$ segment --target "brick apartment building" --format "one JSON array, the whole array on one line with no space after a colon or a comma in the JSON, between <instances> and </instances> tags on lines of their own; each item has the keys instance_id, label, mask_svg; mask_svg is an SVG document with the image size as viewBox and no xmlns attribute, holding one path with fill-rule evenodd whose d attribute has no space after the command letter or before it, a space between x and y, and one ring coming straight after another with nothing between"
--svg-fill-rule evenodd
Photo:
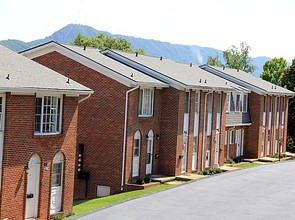
<instances>
[{"instance_id":1,"label":"brick apartment building","mask_svg":"<svg viewBox=\"0 0 295 220\"><path fill-rule=\"evenodd\" d=\"M248 95L241 92L236 92L228 94L227 100L227 113L226 128L227 143L226 145L230 150L229 156L232 158L242 156L249 158L256 158L278 154L278 152L286 152L287 123L288 119L288 102L289 98L294 96L295 93L286 89L256 77L243 71L219 67L214 67L206 65L202 65L201 68L209 72L246 88L251 91ZM248 103L243 101L245 96L249 96L249 100Z\"/></svg>"},{"instance_id":2,"label":"brick apartment building","mask_svg":"<svg viewBox=\"0 0 295 220\"><path fill-rule=\"evenodd\" d=\"M102 51L93 48L62 45L55 42L50 42L22 52L25 56L62 74L77 81L95 91L91 97L79 107L78 137L75 191L75 198L93 197L116 193L132 189L132 185L138 178L153 174L178 175L185 173L195 172L211 167L223 165L225 158L264 156L259 149L259 137L255 143L254 138L260 131L258 127L259 117L263 118L262 109L254 107L257 103L257 91L247 83L242 83L219 75L204 66L200 68L191 64L178 63L161 57L153 57L110 50ZM286 125L287 99L281 96L281 101L285 107L279 117L285 119L280 121ZM294 93L284 90L285 97ZM281 134L286 132L286 128L281 130ZM264 142L264 152L268 151ZM279 141L284 145L286 139Z\"/></svg>"},{"instance_id":3,"label":"brick apartment building","mask_svg":"<svg viewBox=\"0 0 295 220\"><path fill-rule=\"evenodd\" d=\"M0 46L0 131L0 204L0 219L23 219L28 218L49 219L50 215L56 213L67 214L72 210L74 176L75 152L77 129L78 103L79 96L91 94L91 90L75 82L4 47Z\"/></svg>"},{"instance_id":4,"label":"brick apartment building","mask_svg":"<svg viewBox=\"0 0 295 220\"><path fill-rule=\"evenodd\" d=\"M223 164L224 158L223 150L225 127L225 110L226 94L237 89L243 90L243 88L213 75L193 65L178 63L165 59L132 54L126 54L138 59L151 61L151 66L147 67L135 62L127 63L123 60L118 60L114 55L122 56L112 51L104 51L104 53L97 49L63 45L54 42L50 42L24 52L23 54L39 63L48 67L89 87L95 91L94 95L80 106L79 114L78 141L79 145L77 154L83 154L83 168L76 174L75 193L76 198L101 196L105 189L113 193L131 189L131 183L135 182L138 177L154 174L179 175L183 173L192 172ZM88 179L83 179L82 171L87 174Z\"/></svg>"},{"instance_id":5,"label":"brick apartment building","mask_svg":"<svg viewBox=\"0 0 295 220\"><path fill-rule=\"evenodd\" d=\"M159 142L157 138L160 133L161 99L162 88L168 87L168 85L107 57L96 49L65 45L52 42L29 50L23 54L35 61L79 82L95 91L93 95L79 106L78 139L77 155L82 154L82 166L76 168L75 197L80 198L101 196L110 193L117 193L123 190L128 190L128 185L124 184L134 182L138 176L143 176L147 174L158 173L158 158L154 155L159 155ZM143 101L139 114L139 96ZM134 157L132 155L133 144L135 144Z\"/></svg>"}]
</instances>

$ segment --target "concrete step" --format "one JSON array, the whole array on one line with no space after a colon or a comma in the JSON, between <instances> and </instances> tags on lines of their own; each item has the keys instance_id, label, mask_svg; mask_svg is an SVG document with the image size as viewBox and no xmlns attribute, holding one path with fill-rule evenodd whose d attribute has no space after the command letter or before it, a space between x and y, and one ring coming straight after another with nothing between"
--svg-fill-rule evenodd
<instances>
[{"instance_id":1,"label":"concrete step","mask_svg":"<svg viewBox=\"0 0 295 220\"><path fill-rule=\"evenodd\" d=\"M266 157L262 157L257 159L259 160L257 161L266 162L276 162L280 160L277 158Z\"/></svg>"},{"instance_id":2,"label":"concrete step","mask_svg":"<svg viewBox=\"0 0 295 220\"><path fill-rule=\"evenodd\" d=\"M151 177L151 181L154 182L158 182L163 183L168 182L174 180L175 180L175 176L171 176L157 175L152 175Z\"/></svg>"}]
</instances>

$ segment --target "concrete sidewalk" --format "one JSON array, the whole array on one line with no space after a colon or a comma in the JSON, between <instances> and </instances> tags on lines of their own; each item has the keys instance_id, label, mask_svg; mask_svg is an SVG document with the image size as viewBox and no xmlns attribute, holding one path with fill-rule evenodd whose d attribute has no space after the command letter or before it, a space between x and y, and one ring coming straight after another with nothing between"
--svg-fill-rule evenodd
<instances>
[{"instance_id":1,"label":"concrete sidewalk","mask_svg":"<svg viewBox=\"0 0 295 220\"><path fill-rule=\"evenodd\" d=\"M127 219L139 219L143 220L158 219L170 219L174 220L185 219L209 220L230 219L236 220L261 219L294 219L295 215L295 211L294 207L295 201L295 189L294 185L295 181L295 161L285 161L287 162L273 163L267 165L238 170L234 172L227 172L220 175L216 175L197 180L193 180L185 184L181 185L162 191L97 210L75 218L74 219L88 220L105 219Z\"/></svg>"}]
</instances>

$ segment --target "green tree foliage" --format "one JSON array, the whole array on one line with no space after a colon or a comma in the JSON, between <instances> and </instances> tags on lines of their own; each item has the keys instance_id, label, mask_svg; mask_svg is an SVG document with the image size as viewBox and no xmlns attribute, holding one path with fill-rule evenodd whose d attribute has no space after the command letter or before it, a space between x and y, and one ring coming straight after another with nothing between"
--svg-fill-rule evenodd
<instances>
[{"instance_id":1,"label":"green tree foliage","mask_svg":"<svg viewBox=\"0 0 295 220\"><path fill-rule=\"evenodd\" d=\"M254 72L256 68L255 66L251 64L251 58L249 55L251 48L247 43L243 42L241 42L239 49L238 47L233 45L227 50L223 52L223 55L226 62L226 67L236 69L242 70L249 73L253 73Z\"/></svg>"},{"instance_id":2,"label":"green tree foliage","mask_svg":"<svg viewBox=\"0 0 295 220\"><path fill-rule=\"evenodd\" d=\"M214 56L216 57L210 56L207 57L207 61L206 64L212 66L222 67L223 65L219 59L219 56L218 55Z\"/></svg>"},{"instance_id":3,"label":"green tree foliage","mask_svg":"<svg viewBox=\"0 0 295 220\"><path fill-rule=\"evenodd\" d=\"M294 97L290 99L289 100L289 105L288 124L288 136L289 136L288 140L294 143L295 143L295 99ZM295 91L295 58L294 58L290 67L289 66L286 72L282 78L282 85L288 89L292 91Z\"/></svg>"},{"instance_id":4,"label":"green tree foliage","mask_svg":"<svg viewBox=\"0 0 295 220\"><path fill-rule=\"evenodd\" d=\"M260 77L265 80L277 85L282 86L282 81L283 77L287 71L288 67L287 62L284 58L274 58L271 60L266 61L263 67L263 71Z\"/></svg>"},{"instance_id":5,"label":"green tree foliage","mask_svg":"<svg viewBox=\"0 0 295 220\"><path fill-rule=\"evenodd\" d=\"M81 34L78 34L75 38L73 44L72 42L73 45L82 46L87 46L97 48L102 50L111 49L118 50L126 52L136 52L140 54L144 54L144 50L143 48L139 48L134 51L131 47L131 43L128 41L122 38L114 38L105 34L101 33L94 37L88 37Z\"/></svg>"}]
</instances>

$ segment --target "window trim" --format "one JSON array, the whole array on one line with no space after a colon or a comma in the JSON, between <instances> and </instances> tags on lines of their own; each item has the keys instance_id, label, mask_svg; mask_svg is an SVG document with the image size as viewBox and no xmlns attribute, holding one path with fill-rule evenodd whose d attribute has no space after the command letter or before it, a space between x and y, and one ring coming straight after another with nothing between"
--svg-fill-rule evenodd
<instances>
[{"instance_id":1,"label":"window trim","mask_svg":"<svg viewBox=\"0 0 295 220\"><path fill-rule=\"evenodd\" d=\"M242 111L243 113L247 113L248 109L248 93L242 93ZM246 97L246 103L245 100L245 95Z\"/></svg>"},{"instance_id":2,"label":"window trim","mask_svg":"<svg viewBox=\"0 0 295 220\"><path fill-rule=\"evenodd\" d=\"M41 98L42 100L41 112L40 125L40 131L36 131L36 111L35 114L34 133L34 135L38 136L42 136L57 135L62 133L62 129L63 105L63 95L49 94L36 94L35 101L35 111L37 107L36 104L36 100L37 98ZM57 98L57 102L58 104L58 99L60 99L60 106L56 106L59 107L59 121L60 122L56 121L57 126L58 126L56 130L58 131L54 132L44 132L42 131L43 127L43 121L44 111L43 113L44 107L44 97L55 97ZM57 113L55 114L58 114L58 110Z\"/></svg>"},{"instance_id":3,"label":"window trim","mask_svg":"<svg viewBox=\"0 0 295 220\"><path fill-rule=\"evenodd\" d=\"M139 90L139 109L138 116L141 117L152 117L154 113L154 88L149 88L143 87L142 89L142 86ZM151 94L151 100L150 100L151 102L149 112L150 110L150 114L143 114L143 97L145 96L145 92L143 91L147 90L151 91L150 96ZM144 100L145 102L147 101L145 100Z\"/></svg>"},{"instance_id":4,"label":"window trim","mask_svg":"<svg viewBox=\"0 0 295 220\"><path fill-rule=\"evenodd\" d=\"M235 136L236 138L235 130L230 130L229 143L230 144L235 144Z\"/></svg>"},{"instance_id":5,"label":"window trim","mask_svg":"<svg viewBox=\"0 0 295 220\"><path fill-rule=\"evenodd\" d=\"M229 113L230 111L230 110L231 104L230 106L231 100L231 93L226 93L226 113Z\"/></svg>"}]
</instances>

